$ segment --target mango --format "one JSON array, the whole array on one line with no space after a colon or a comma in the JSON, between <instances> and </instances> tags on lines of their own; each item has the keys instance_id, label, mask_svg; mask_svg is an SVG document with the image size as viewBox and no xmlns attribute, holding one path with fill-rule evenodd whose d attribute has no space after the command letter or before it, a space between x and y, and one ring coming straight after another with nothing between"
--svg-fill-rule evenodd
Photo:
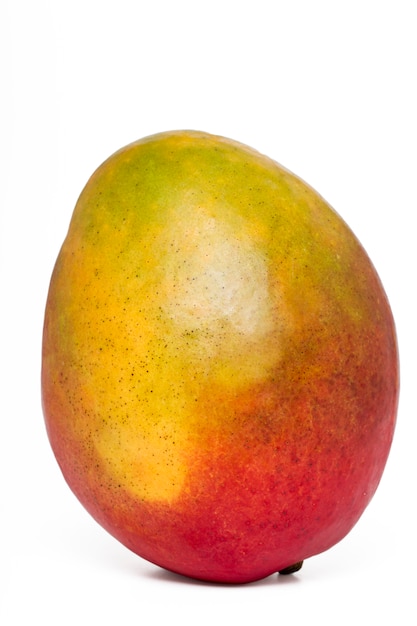
<instances>
[{"instance_id":1,"label":"mango","mask_svg":"<svg viewBox=\"0 0 417 626\"><path fill-rule=\"evenodd\" d=\"M153 135L126 146L108 158L93 174L80 195L53 271L46 305L42 353L42 400L47 432L55 457L70 488L94 519L130 550L158 566L195 579L228 583L244 583L298 570L304 560L331 548L353 528L372 498L383 474L394 432L399 390L398 348L392 312L379 277L361 244L340 216L309 185L271 159L234 140L196 131L173 131Z\"/></svg>"}]
</instances>

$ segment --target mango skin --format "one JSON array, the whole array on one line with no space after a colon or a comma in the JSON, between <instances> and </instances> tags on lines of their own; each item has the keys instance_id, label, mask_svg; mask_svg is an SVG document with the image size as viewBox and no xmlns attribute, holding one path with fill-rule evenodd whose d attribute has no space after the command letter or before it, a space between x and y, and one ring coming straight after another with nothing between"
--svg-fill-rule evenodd
<instances>
[{"instance_id":1,"label":"mango skin","mask_svg":"<svg viewBox=\"0 0 417 626\"><path fill-rule=\"evenodd\" d=\"M257 580L330 548L350 531L370 501L380 481L394 433L398 398L398 352L392 313L379 278L366 253L347 225L311 187L270 159L233 140L195 131L172 131L145 138L118 151L97 169L81 193L52 275L45 313L42 362L42 401L49 440L66 481L87 510L110 533L136 554L162 567L190 577L217 582L242 583Z\"/></svg>"}]
</instances>

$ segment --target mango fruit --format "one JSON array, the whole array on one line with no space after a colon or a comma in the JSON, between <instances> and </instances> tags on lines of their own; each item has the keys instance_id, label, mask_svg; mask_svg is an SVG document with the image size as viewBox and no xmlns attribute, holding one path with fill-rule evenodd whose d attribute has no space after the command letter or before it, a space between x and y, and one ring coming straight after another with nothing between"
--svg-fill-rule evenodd
<instances>
[{"instance_id":1,"label":"mango fruit","mask_svg":"<svg viewBox=\"0 0 417 626\"><path fill-rule=\"evenodd\" d=\"M330 548L350 532L372 498L382 476L394 434L399 390L398 348L392 312L381 282L363 247L341 217L309 185L271 159L234 140L196 131L171 131L147 137L118 150L95 171L81 193L53 271L46 305L42 354L42 400L47 432L55 457L70 488L94 519L130 550L158 566L195 579L228 583L247 583L271 575L296 571L304 560Z\"/></svg>"}]
</instances>

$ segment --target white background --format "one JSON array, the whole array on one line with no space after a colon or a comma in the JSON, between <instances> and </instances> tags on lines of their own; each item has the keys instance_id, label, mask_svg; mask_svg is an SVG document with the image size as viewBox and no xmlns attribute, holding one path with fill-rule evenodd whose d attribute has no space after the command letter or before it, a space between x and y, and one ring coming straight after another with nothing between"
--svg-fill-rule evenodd
<instances>
[{"instance_id":1,"label":"white background","mask_svg":"<svg viewBox=\"0 0 417 626\"><path fill-rule=\"evenodd\" d=\"M236 624L341 624L416 623L415 585L416 581L416 490L415 325L415 237L417 141L416 116L417 17L414 0L270 0L245 1L127 0L3 0L0 5L1 123L1 214L0 235L1 265L0 570L0 623L5 626L39 623L82 626L94 624ZM40 402L40 356L43 315L50 274L78 195L91 173L112 152L135 139L163 130L190 128L221 134L249 144L277 160L314 186L346 220L367 249L384 283L396 321L401 355L402 391L394 444L379 490L355 529L333 549L307 561L299 574L288 578L274 576L247 586L221 586L193 582L164 572L127 551L97 525L74 498L60 474L46 438Z\"/></svg>"}]
</instances>

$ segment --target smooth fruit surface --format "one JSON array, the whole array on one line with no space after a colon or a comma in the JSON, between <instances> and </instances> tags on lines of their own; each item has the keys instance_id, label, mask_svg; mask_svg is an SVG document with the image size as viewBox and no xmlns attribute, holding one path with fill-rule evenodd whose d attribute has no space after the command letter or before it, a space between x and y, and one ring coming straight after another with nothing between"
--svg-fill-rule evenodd
<instances>
[{"instance_id":1,"label":"smooth fruit surface","mask_svg":"<svg viewBox=\"0 0 417 626\"><path fill-rule=\"evenodd\" d=\"M347 225L311 187L267 157L233 140L194 131L173 131L148 137L119 150L96 170L81 193L52 275L45 316L42 364L42 397L47 430L55 456L71 489L96 520L127 547L155 564L191 577L222 582L249 582L282 570L331 547L350 531L371 499L380 480L393 437L398 397L398 362L395 329L387 298L369 258Z\"/></svg>"}]
</instances>

